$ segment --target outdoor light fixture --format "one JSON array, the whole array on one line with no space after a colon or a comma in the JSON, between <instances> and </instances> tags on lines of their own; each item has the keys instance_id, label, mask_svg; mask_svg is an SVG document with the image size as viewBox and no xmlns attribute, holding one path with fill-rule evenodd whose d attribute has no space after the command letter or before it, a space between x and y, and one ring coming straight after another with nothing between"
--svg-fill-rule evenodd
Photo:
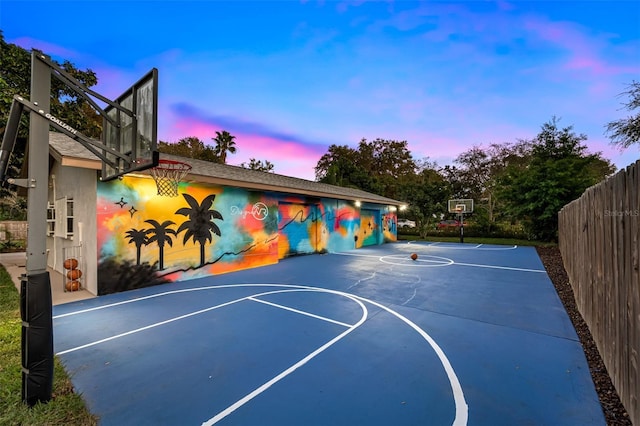
<instances>
[{"instance_id":1,"label":"outdoor light fixture","mask_svg":"<svg viewBox=\"0 0 640 426\"><path fill-rule=\"evenodd\" d=\"M358 207L362 206L361 205L361 202L358 200L355 201L355 206Z\"/></svg>"}]
</instances>

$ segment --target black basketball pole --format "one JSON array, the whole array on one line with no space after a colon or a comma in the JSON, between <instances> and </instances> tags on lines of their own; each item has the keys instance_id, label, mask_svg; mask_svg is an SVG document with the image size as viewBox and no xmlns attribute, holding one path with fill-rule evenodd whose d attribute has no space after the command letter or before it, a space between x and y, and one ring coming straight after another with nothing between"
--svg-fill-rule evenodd
<instances>
[{"instance_id":1,"label":"black basketball pole","mask_svg":"<svg viewBox=\"0 0 640 426\"><path fill-rule=\"evenodd\" d=\"M460 212L460 217L459 215L460 221L460 243L464 243L464 221L463 223L464 217L464 213Z\"/></svg>"},{"instance_id":2,"label":"black basketball pole","mask_svg":"<svg viewBox=\"0 0 640 426\"><path fill-rule=\"evenodd\" d=\"M46 238L49 156L49 122L39 114L30 112L30 120L28 150L28 179L23 183L27 190L27 219L28 223L26 273L21 282L22 352L22 400L31 407L39 402L48 402L52 395L54 358L53 349L52 300L49 273L47 269ZM32 51L30 100L41 110L46 112L50 110L51 77L49 67L36 57L36 53Z\"/></svg>"}]
</instances>

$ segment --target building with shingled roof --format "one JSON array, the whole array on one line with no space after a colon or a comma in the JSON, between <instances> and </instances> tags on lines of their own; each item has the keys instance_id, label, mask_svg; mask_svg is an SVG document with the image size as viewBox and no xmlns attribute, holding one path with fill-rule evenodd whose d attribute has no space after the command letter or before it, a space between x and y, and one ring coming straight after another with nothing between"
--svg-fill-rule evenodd
<instances>
[{"instance_id":1,"label":"building with shingled roof","mask_svg":"<svg viewBox=\"0 0 640 426\"><path fill-rule=\"evenodd\" d=\"M92 294L99 295L161 283L177 281L277 263L290 256L351 250L365 246L397 241L397 210L403 206L402 202L357 189L342 187L266 172L160 153L160 159L187 163L191 168L178 184L174 196L159 195L157 185L150 171L136 172L108 182L100 181L102 161L79 143L62 133L50 132L50 159L47 239L48 267L66 275L63 262L70 257L79 257L81 271L80 285Z\"/></svg>"}]
</instances>

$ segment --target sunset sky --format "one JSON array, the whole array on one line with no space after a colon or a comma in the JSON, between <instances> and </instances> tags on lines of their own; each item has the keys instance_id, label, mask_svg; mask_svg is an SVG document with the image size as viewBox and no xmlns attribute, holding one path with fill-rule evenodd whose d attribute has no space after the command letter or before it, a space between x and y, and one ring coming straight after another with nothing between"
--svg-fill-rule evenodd
<instances>
[{"instance_id":1,"label":"sunset sky","mask_svg":"<svg viewBox=\"0 0 640 426\"><path fill-rule=\"evenodd\" d=\"M640 2L632 0L548 1L267 1L119 1L87 0L65 1L0 0L0 27L6 41L27 49L38 48L59 61L68 60L81 69L91 68L100 79L95 91L113 99L155 66L159 71L159 140L171 142L193 135L211 144L216 131L225 130L236 136L237 154L228 156L228 164L239 164L253 158L274 163L276 173L314 180L314 167L331 144L356 146L362 138L406 141L415 159L427 158L443 167L474 145L484 146L533 138L553 116L560 118L560 124L588 137L587 144L591 152L600 151L620 169L640 159L640 145L622 151L611 146L604 130L607 123L627 116L621 95L633 80L640 81Z\"/></svg>"}]
</instances>

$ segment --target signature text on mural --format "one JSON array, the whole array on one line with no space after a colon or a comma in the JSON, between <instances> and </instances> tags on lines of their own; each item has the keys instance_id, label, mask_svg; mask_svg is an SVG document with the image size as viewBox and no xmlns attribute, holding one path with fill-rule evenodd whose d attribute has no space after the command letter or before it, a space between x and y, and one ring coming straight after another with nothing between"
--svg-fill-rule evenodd
<instances>
[{"instance_id":1,"label":"signature text on mural","mask_svg":"<svg viewBox=\"0 0 640 426\"><path fill-rule=\"evenodd\" d=\"M237 206L231 206L230 213L235 216L242 216L244 220L248 214L252 215L254 219L261 221L265 220L268 215L268 208L265 204L261 202L257 202L252 206L251 210L244 210Z\"/></svg>"}]
</instances>

